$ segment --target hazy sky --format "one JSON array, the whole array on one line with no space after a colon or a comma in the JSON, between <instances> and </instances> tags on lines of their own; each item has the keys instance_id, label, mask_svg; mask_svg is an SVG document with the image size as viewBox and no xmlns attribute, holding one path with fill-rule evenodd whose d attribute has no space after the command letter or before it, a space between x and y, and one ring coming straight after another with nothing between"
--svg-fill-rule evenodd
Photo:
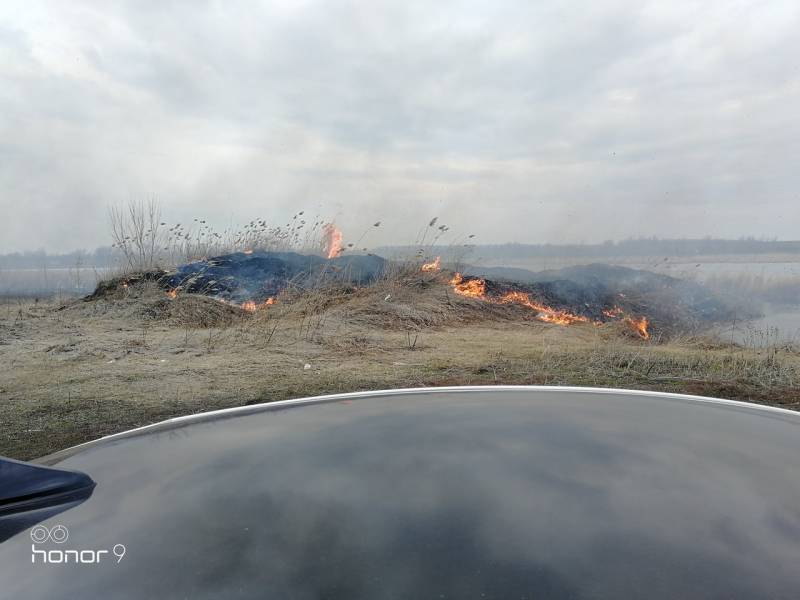
<instances>
[{"instance_id":1,"label":"hazy sky","mask_svg":"<svg viewBox=\"0 0 800 600\"><path fill-rule=\"evenodd\" d=\"M171 222L202 216L221 226L260 217L280 224L297 209L335 218L352 240L377 219L385 224L367 243L412 242L419 228L435 215L459 234L477 233L476 242L536 242L591 241L640 235L800 238L800 1L694 2L665 1L509 2L400 1L396 2L148 2L4 0L0 14L0 252L40 248L56 251L108 243L107 206L132 198L159 197Z\"/></svg>"}]
</instances>

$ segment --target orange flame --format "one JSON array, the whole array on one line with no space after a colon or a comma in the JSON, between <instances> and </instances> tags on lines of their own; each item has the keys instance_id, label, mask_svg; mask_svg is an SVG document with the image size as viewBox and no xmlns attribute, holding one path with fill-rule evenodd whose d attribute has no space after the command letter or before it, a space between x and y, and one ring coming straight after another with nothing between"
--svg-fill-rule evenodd
<instances>
[{"instance_id":1,"label":"orange flame","mask_svg":"<svg viewBox=\"0 0 800 600\"><path fill-rule=\"evenodd\" d=\"M242 252L247 255L254 253L253 252L253 250L251 249L246 249Z\"/></svg>"},{"instance_id":2,"label":"orange flame","mask_svg":"<svg viewBox=\"0 0 800 600\"><path fill-rule=\"evenodd\" d=\"M495 304L518 304L537 311L536 318L543 321L563 325L590 321L587 317L571 313L567 311L552 308L540 303L533 301L527 293L516 291L509 292L499 298L490 298L486 296L486 282L482 279L475 279L465 280L460 273L455 273L450 282L455 292L461 295L480 299Z\"/></svg>"},{"instance_id":3,"label":"orange flame","mask_svg":"<svg viewBox=\"0 0 800 600\"><path fill-rule=\"evenodd\" d=\"M513 303L522 305L537 311L538 313L536 318L543 321L563 325L568 325L580 322L588 322L588 318L583 316L571 313L567 311L552 308L540 303L531 300L528 294L517 291L509 292L499 299L499 303L504 304L508 304Z\"/></svg>"},{"instance_id":4,"label":"orange flame","mask_svg":"<svg viewBox=\"0 0 800 600\"><path fill-rule=\"evenodd\" d=\"M625 317L624 322L636 333L644 340L650 340L650 334L648 330L649 322L646 317L640 317L640 318L628 316L629 317Z\"/></svg>"},{"instance_id":5,"label":"orange flame","mask_svg":"<svg viewBox=\"0 0 800 600\"><path fill-rule=\"evenodd\" d=\"M643 339L646 340L650 340L650 334L648 330L649 324L647 317L634 317L625 314L622 308L618 306L615 306L611 309L605 309L601 312L607 317L612 318L622 318L622 321L633 331ZM619 294L620 296L624 296L623 294Z\"/></svg>"},{"instance_id":6,"label":"orange flame","mask_svg":"<svg viewBox=\"0 0 800 600\"><path fill-rule=\"evenodd\" d=\"M460 273L455 273L453 278L449 282L453 287L455 292L464 296L485 299L486 286L484 279L473 279L465 281Z\"/></svg>"},{"instance_id":7,"label":"orange flame","mask_svg":"<svg viewBox=\"0 0 800 600\"><path fill-rule=\"evenodd\" d=\"M342 251L342 232L332 223L328 223L323 226L323 250L329 259L337 257Z\"/></svg>"},{"instance_id":8,"label":"orange flame","mask_svg":"<svg viewBox=\"0 0 800 600\"><path fill-rule=\"evenodd\" d=\"M268 306L274 305L276 303L276 299L273 297L268 297L261 305L252 300L244 301L239 307L248 312L255 312L261 308Z\"/></svg>"},{"instance_id":9,"label":"orange flame","mask_svg":"<svg viewBox=\"0 0 800 600\"><path fill-rule=\"evenodd\" d=\"M424 263L421 267L421 272L436 272L440 271L441 267L441 257L437 256L434 261L428 263Z\"/></svg>"}]
</instances>

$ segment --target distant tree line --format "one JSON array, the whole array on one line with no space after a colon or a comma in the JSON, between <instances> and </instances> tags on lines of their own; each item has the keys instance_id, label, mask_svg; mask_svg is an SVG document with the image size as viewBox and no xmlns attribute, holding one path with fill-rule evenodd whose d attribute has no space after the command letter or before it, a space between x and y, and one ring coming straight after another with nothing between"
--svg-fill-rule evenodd
<instances>
[{"instance_id":1,"label":"distant tree line","mask_svg":"<svg viewBox=\"0 0 800 600\"><path fill-rule=\"evenodd\" d=\"M800 241L785 241L745 238L734 240L706 238L702 239L674 239L639 238L619 241L608 241L597 244L524 244L516 243L469 246L472 255L479 254L483 258L503 259L591 257L639 257L660 256L683 257L716 255L787 254L800 254ZM119 266L122 259L120 252L109 246L102 246L91 251L81 250L60 254L50 254L43 250L19 252L0 255L0 269L26 269L90 267L103 268ZM372 253L386 256L415 255L419 249L414 246L385 246L372 249ZM436 252L444 256L464 256L466 248L459 246L445 246Z\"/></svg>"},{"instance_id":2,"label":"distant tree line","mask_svg":"<svg viewBox=\"0 0 800 600\"><path fill-rule=\"evenodd\" d=\"M118 265L120 257L118 252L109 246L102 246L91 251L83 250L76 250L68 253L58 254L51 254L42 249L33 251L16 252L0 255L0 269L31 269L54 268L73 268L91 267L104 268Z\"/></svg>"},{"instance_id":3,"label":"distant tree line","mask_svg":"<svg viewBox=\"0 0 800 600\"><path fill-rule=\"evenodd\" d=\"M502 259L591 257L642 257L659 256L684 257L717 255L784 254L800 254L800 241L784 241L749 238L741 238L736 240L707 238L699 239L675 239L638 238L619 241L607 241L597 244L525 244L517 243L482 245L473 246L471 254L479 254L483 258ZM395 255L413 254L418 249L412 246L389 246L374 249L376 254ZM444 256L464 254L464 248L448 247L441 249Z\"/></svg>"}]
</instances>

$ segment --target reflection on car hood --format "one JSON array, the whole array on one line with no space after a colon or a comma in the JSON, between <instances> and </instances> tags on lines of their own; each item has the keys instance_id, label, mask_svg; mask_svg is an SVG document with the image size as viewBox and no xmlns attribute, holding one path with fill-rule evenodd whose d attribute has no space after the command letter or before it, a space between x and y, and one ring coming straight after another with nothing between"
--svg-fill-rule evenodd
<instances>
[{"instance_id":1,"label":"reflection on car hood","mask_svg":"<svg viewBox=\"0 0 800 600\"><path fill-rule=\"evenodd\" d=\"M36 542L27 529L0 545L0 581L10 597L83 598L460 598L796 598L800 583L800 416L743 404L647 393L549 388L463 388L336 396L318 400L272 404L175 420L88 444L43 459L46 464L86 473L97 485L84 503L42 522L44 541ZM95 552L93 561L75 565L66 550ZM52 564L61 556L68 564Z\"/></svg>"}]
</instances>

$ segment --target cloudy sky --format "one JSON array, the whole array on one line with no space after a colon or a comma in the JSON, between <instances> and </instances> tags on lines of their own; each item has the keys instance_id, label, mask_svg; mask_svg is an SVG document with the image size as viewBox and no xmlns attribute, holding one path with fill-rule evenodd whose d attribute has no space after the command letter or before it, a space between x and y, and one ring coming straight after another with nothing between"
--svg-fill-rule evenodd
<instances>
[{"instance_id":1,"label":"cloudy sky","mask_svg":"<svg viewBox=\"0 0 800 600\"><path fill-rule=\"evenodd\" d=\"M0 252L40 248L57 251L108 243L107 206L128 200L157 196L171 222L203 216L221 227L260 217L279 224L300 208L333 219L353 238L377 219L385 224L369 242L412 242L421 226L436 215L455 232L477 234L476 242L587 242L641 235L800 238L800 4L795 0L699 2L666 1L515 2L379 1L177 2L41 2L5 0L0 9Z\"/></svg>"}]
</instances>

